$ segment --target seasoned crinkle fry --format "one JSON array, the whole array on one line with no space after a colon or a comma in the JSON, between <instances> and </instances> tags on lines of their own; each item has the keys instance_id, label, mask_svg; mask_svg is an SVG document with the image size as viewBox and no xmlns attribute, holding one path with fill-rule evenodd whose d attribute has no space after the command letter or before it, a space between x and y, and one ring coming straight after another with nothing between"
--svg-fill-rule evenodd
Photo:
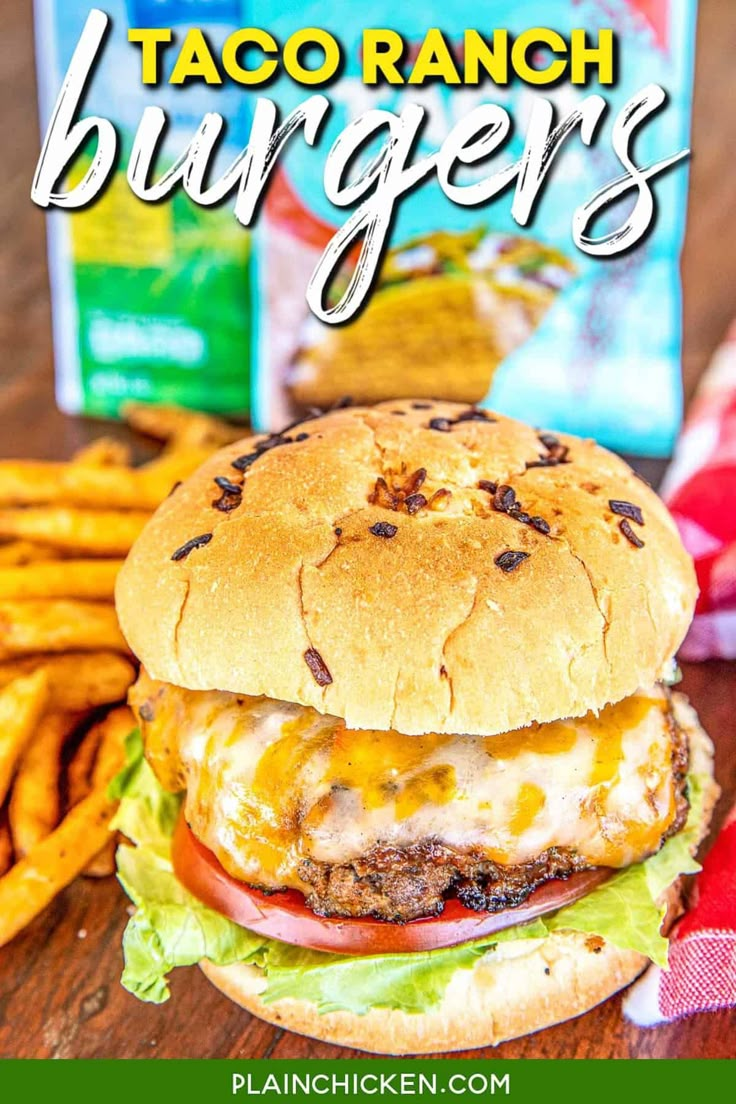
<instances>
[{"instance_id":1,"label":"seasoned crinkle fry","mask_svg":"<svg viewBox=\"0 0 736 1104\"><path fill-rule=\"evenodd\" d=\"M135 679L135 667L125 656L109 651L91 651L87 652L70 652L58 655L38 654L0 663L0 687L20 676L44 667L48 675L49 693L48 708L57 711L84 711L123 700L129 687Z\"/></svg>"},{"instance_id":2,"label":"seasoned crinkle fry","mask_svg":"<svg viewBox=\"0 0 736 1104\"><path fill-rule=\"evenodd\" d=\"M52 713L43 717L19 763L12 790L8 810L10 828L16 857L21 859L37 843L52 831L59 819L60 804L59 783L62 749L65 741L85 716L80 713Z\"/></svg>"},{"instance_id":3,"label":"seasoned crinkle fry","mask_svg":"<svg viewBox=\"0 0 736 1104\"><path fill-rule=\"evenodd\" d=\"M127 652L127 646L119 627L114 606L100 603L60 599L52 600L0 601L0 660L41 652L62 652L70 650L95 651L106 649Z\"/></svg>"},{"instance_id":4,"label":"seasoned crinkle fry","mask_svg":"<svg viewBox=\"0 0 736 1104\"><path fill-rule=\"evenodd\" d=\"M24 540L12 540L0 545L0 567L12 567L28 565L36 562L54 560L58 558L57 551L47 546L40 545Z\"/></svg>"},{"instance_id":5,"label":"seasoned crinkle fry","mask_svg":"<svg viewBox=\"0 0 736 1104\"><path fill-rule=\"evenodd\" d=\"M20 567L0 567L0 599L51 598L75 598L113 601L115 580L123 560L68 560L36 563Z\"/></svg>"},{"instance_id":6,"label":"seasoned crinkle fry","mask_svg":"<svg viewBox=\"0 0 736 1104\"><path fill-rule=\"evenodd\" d=\"M15 680L0 691L0 806L3 804L18 763L30 741L47 704L48 690L48 679L45 671L41 670Z\"/></svg>"},{"instance_id":7,"label":"seasoned crinkle fry","mask_svg":"<svg viewBox=\"0 0 736 1104\"><path fill-rule=\"evenodd\" d=\"M123 417L130 426L142 433L160 440L166 441L177 439L192 444L208 445L214 448L237 440L244 435L242 428L235 427L214 416L172 405L143 403L132 401L124 404L122 410Z\"/></svg>"},{"instance_id":8,"label":"seasoned crinkle fry","mask_svg":"<svg viewBox=\"0 0 736 1104\"><path fill-rule=\"evenodd\" d=\"M0 537L18 537L61 549L99 556L118 556L126 554L148 520L149 513L138 510L122 512L105 509L93 510L71 507L57 506L53 507L32 507L24 509L0 509Z\"/></svg>"}]
</instances>

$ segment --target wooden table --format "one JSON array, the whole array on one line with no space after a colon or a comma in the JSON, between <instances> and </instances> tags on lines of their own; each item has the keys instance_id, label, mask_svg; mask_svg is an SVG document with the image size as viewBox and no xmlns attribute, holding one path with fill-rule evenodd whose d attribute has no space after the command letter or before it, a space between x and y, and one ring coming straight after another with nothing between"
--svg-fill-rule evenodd
<instances>
[{"instance_id":1,"label":"wooden table","mask_svg":"<svg viewBox=\"0 0 736 1104\"><path fill-rule=\"evenodd\" d=\"M102 882L80 879L0 955L0 1057L305 1057L351 1056L354 1052L312 1042L274 1028L245 1014L216 992L195 968L177 972L172 980L172 1001L161 1007L140 1004L119 986L121 933L125 923L127 900L112 878ZM41 216L27 198L38 147L31 54L30 5L10 0L3 5L3 37L0 55L0 124L8 139L1 171L10 171L0 212L0 455L63 456L101 431L99 425L63 418L53 408L51 388L51 344ZM683 261L685 292L684 385L688 396L735 310L732 290L736 283L736 206L733 201L733 170L729 159L736 144L736 114L731 110L733 49L736 42L736 4L731 0L701 0L688 240ZM496 1057L733 1057L736 1017L730 1013L704 1015L676 1025L642 1032L622 1020L619 997L577 1020L480 1054ZM686 668L684 685L717 745L716 772L725 792L715 823L736 798L736 665L710 663Z\"/></svg>"}]
</instances>

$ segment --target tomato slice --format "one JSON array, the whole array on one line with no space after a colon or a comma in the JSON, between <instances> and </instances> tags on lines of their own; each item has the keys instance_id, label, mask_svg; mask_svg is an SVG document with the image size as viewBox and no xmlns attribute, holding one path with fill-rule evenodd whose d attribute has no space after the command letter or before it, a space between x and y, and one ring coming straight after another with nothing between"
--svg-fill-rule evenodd
<instances>
[{"instance_id":1,"label":"tomato slice","mask_svg":"<svg viewBox=\"0 0 736 1104\"><path fill-rule=\"evenodd\" d=\"M195 838L182 815L178 822L173 841L173 866L179 881L203 903L242 926L263 935L283 942L321 951L353 955L372 955L418 952L452 946L485 936L556 910L581 898L610 876L613 871L602 868L575 874L565 880L553 880L536 889L522 905L498 912L480 912L466 908L457 898L448 900L440 916L400 924L373 918L339 918L317 916L306 904L302 894L292 889L267 894L235 879L225 871L214 854Z\"/></svg>"}]
</instances>

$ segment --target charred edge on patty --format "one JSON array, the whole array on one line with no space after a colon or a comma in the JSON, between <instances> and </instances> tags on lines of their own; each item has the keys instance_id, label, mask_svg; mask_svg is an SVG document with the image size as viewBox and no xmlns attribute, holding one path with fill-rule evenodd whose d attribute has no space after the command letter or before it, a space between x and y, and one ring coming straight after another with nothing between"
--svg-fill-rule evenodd
<instances>
[{"instance_id":1,"label":"charred edge on patty","mask_svg":"<svg viewBox=\"0 0 736 1104\"><path fill-rule=\"evenodd\" d=\"M305 860L299 866L299 875L313 890L305 896L307 904L317 915L350 917L369 916L399 923L441 914L446 898L457 897L466 907L479 911L496 912L522 904L536 888L551 879L566 878L588 866L569 851L552 848L528 863L505 867L469 854L458 853L434 839L430 839L406 849L377 848L349 864L335 865Z\"/></svg>"}]
</instances>

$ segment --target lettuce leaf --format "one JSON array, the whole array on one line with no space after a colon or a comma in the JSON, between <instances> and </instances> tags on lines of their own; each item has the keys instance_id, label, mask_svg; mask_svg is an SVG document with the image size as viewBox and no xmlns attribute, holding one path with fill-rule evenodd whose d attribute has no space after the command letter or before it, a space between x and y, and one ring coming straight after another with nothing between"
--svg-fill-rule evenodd
<instances>
[{"instance_id":1,"label":"lettuce leaf","mask_svg":"<svg viewBox=\"0 0 736 1104\"><path fill-rule=\"evenodd\" d=\"M658 906L649 891L644 864L637 864L618 873L590 894L544 919L550 932L564 930L600 936L621 949L632 950L648 956L651 960L663 966L667 964L668 939L659 932L665 909Z\"/></svg>"},{"instance_id":2,"label":"lettuce leaf","mask_svg":"<svg viewBox=\"0 0 736 1104\"><path fill-rule=\"evenodd\" d=\"M170 856L171 840L182 803L182 795L169 793L159 783L143 755L143 742L140 732L136 728L126 739L126 765L110 784L108 791L111 798L120 800L118 811L111 825L112 829L118 829L132 842L166 859Z\"/></svg>"},{"instance_id":3,"label":"lettuce leaf","mask_svg":"<svg viewBox=\"0 0 736 1104\"><path fill-rule=\"evenodd\" d=\"M118 879L137 908L126 928L123 939L125 966L122 977L124 987L143 1000L160 1003L170 995L166 977L175 966L197 964L203 957L220 964L251 961L263 946L264 940L203 905L181 885L174 875L171 860L171 839L181 805L181 796L164 791L144 757L140 735L136 730L128 739L126 748L127 764L111 785L111 795L121 799L113 825L136 846L120 845L117 854Z\"/></svg>"},{"instance_id":4,"label":"lettuce leaf","mask_svg":"<svg viewBox=\"0 0 736 1104\"><path fill-rule=\"evenodd\" d=\"M492 947L501 942L545 938L548 930L540 920L525 925L506 930L486 939L432 952L356 957L326 954L270 940L263 964L267 977L267 988L261 996L265 1003L296 996L316 1004L321 1012L347 1010L363 1015L373 1007L400 1009L409 1013L420 1013L440 1002L453 975L460 969L471 969Z\"/></svg>"},{"instance_id":5,"label":"lettuce leaf","mask_svg":"<svg viewBox=\"0 0 736 1104\"><path fill-rule=\"evenodd\" d=\"M125 962L122 985L141 999L158 1003L169 998L168 975L175 967L195 964L205 958L216 964L251 963L265 972L265 1003L293 996L315 1003L321 1013L343 1009L361 1015L373 1007L387 1007L418 1014L439 1003L456 971L473 968L483 956L492 954L499 944L517 943L523 955L525 942L545 939L551 932L567 930L600 936L617 947L636 951L666 967L668 940L659 933L664 912L655 899L679 874L696 872L700 867L691 856L701 818L703 786L698 776L689 776L690 813L685 828L665 843L658 855L620 872L579 901L545 917L466 944L424 953L353 957L307 950L256 935L209 909L182 887L173 873L170 842L182 799L163 790L144 758L139 733L133 733L127 743L128 763L112 784L112 791L121 801L114 825L136 846L122 845L118 851L118 878L137 908L126 929L123 942Z\"/></svg>"}]
</instances>

